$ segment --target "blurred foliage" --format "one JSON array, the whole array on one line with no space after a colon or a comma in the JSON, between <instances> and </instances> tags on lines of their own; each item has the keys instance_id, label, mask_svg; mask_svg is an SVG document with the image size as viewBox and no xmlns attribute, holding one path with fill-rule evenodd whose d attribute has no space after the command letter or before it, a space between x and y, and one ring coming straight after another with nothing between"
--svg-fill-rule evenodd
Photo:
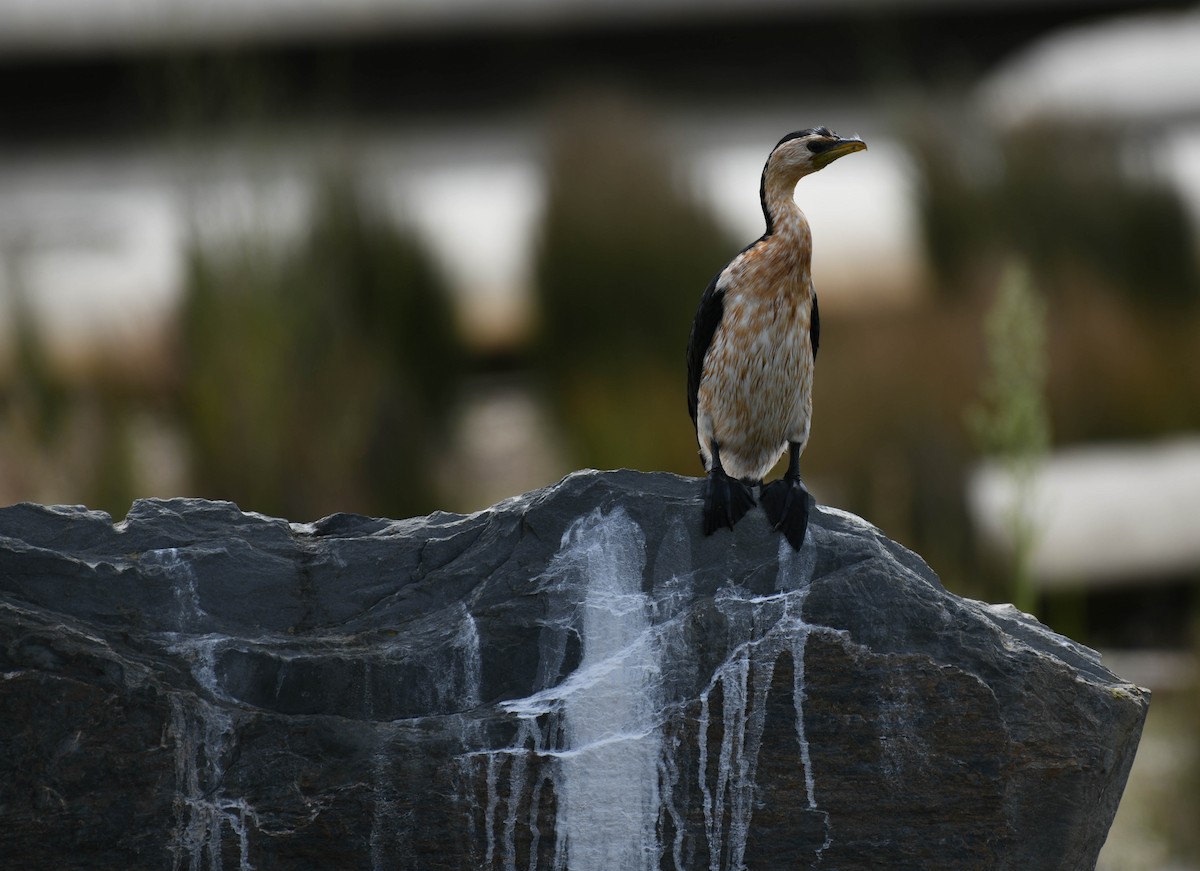
<instances>
[{"instance_id":1,"label":"blurred foliage","mask_svg":"<svg viewBox=\"0 0 1200 871\"><path fill-rule=\"evenodd\" d=\"M916 113L922 122L909 128L909 141L920 172L919 201L925 240L941 305L954 302L969 306L995 282L997 273L1013 255L1026 262L1048 306L1049 402L1053 428L1060 443L1141 439L1200 429L1200 358L1194 353L1200 310L1200 259L1196 244L1197 234L1178 191L1146 170L1146 133L1092 125L1031 126L990 140L976 125L946 123L927 113Z\"/></svg>"},{"instance_id":2,"label":"blurred foliage","mask_svg":"<svg viewBox=\"0 0 1200 871\"><path fill-rule=\"evenodd\" d=\"M1007 522L1014 548L1010 558L1012 569L1012 603L1025 612L1036 611L1036 594L1031 567L1032 552L1040 535L1032 513L1034 473L1050 447L1050 428L1046 394L1048 358L1046 344L1046 309L1024 264L1014 260L1002 276L995 299L984 321L986 359L979 402L967 408L967 422L981 451L996 458L1013 481L1015 495Z\"/></svg>"},{"instance_id":3,"label":"blurred foliage","mask_svg":"<svg viewBox=\"0 0 1200 871\"><path fill-rule=\"evenodd\" d=\"M17 262L20 258L19 253L10 251L5 258L13 325L15 382L9 396L8 409L19 409L24 419L23 427L33 439L40 443L52 442L60 435L70 406L68 388L50 367L49 360L23 288Z\"/></svg>"},{"instance_id":4,"label":"blurred foliage","mask_svg":"<svg viewBox=\"0 0 1200 871\"><path fill-rule=\"evenodd\" d=\"M207 497L231 499L244 508L289 517L316 517L340 510L399 516L427 512L436 507L431 459L462 373L463 355L445 287L417 242L393 228L343 175L326 176L315 200L311 231L301 246L278 252L251 238L237 252L191 250L182 318L182 402L196 492Z\"/></svg>"},{"instance_id":5,"label":"blurred foliage","mask_svg":"<svg viewBox=\"0 0 1200 871\"><path fill-rule=\"evenodd\" d=\"M1009 265L998 286L995 300L987 314L984 325L986 368L983 374L980 403L968 408L968 422L982 451L1024 466L1034 464L1048 449L1050 437L1045 400L1045 385L1047 376L1046 307L1033 285L1028 269L1018 261Z\"/></svg>"},{"instance_id":6,"label":"blurred foliage","mask_svg":"<svg viewBox=\"0 0 1200 871\"><path fill-rule=\"evenodd\" d=\"M1152 438L1200 429L1200 358L1194 352L1200 321L1200 268L1193 227L1178 192L1146 170L1145 135L1115 127L1050 125L1030 126L1005 135L989 134L985 126L927 112L913 112L918 121L905 129L918 171L918 204L935 293L912 327L934 345L957 347L960 340L937 326L945 313L972 337L986 319L990 295L1013 257L1026 264L1045 311L1045 435L1033 384L1042 365L1029 346L1037 335L1017 329L1001 340L998 313L985 330L987 355L956 353L961 372L980 383L972 398L961 404L959 386L942 392L947 407L973 408L977 449L1005 452L1004 444L1048 444L1051 430L1056 444ZM989 561L960 547L963 563L938 566L952 576L985 580L979 596L1007 595ZM926 379L949 386L948 367L912 372L900 391L912 396ZM935 555L947 544L916 537L907 540L925 555ZM979 409L991 407L989 435L980 442ZM949 501L938 509L950 529L959 506ZM1011 310L1010 326L1035 315Z\"/></svg>"},{"instance_id":7,"label":"blurred foliage","mask_svg":"<svg viewBox=\"0 0 1200 871\"><path fill-rule=\"evenodd\" d=\"M1050 393L1054 432L1061 443L1112 440L1141 440L1200 430L1200 356L1196 352L1196 338L1200 333L1200 308L1172 311L1170 317L1160 316L1104 290L1090 275L1071 273L1058 275L1057 298L1051 298L1051 341Z\"/></svg>"},{"instance_id":8,"label":"blurred foliage","mask_svg":"<svg viewBox=\"0 0 1200 871\"><path fill-rule=\"evenodd\" d=\"M920 170L919 206L927 249L942 295L955 296L974 284L973 271L1017 252L1041 275L1080 270L1092 276L1097 285L1142 308L1170 311L1200 303L1200 267L1196 255L1193 228L1180 195L1166 181L1128 171L1129 145L1113 129L1090 126L1041 125L1025 128L991 142L966 144L947 126L927 117L910 130L909 143Z\"/></svg>"},{"instance_id":9,"label":"blurred foliage","mask_svg":"<svg viewBox=\"0 0 1200 871\"><path fill-rule=\"evenodd\" d=\"M977 397L981 359L979 336L980 306L941 306L923 303L898 308L831 311L823 316L821 349L814 385L814 420L812 436L804 457L806 479L818 500L861 515L893 538L920 553L953 589L979 596L987 594L975 566L963 480L975 455L961 413Z\"/></svg>"},{"instance_id":10,"label":"blurred foliage","mask_svg":"<svg viewBox=\"0 0 1200 871\"><path fill-rule=\"evenodd\" d=\"M0 451L7 460L0 476L0 489L22 494L22 498L46 502L77 501L121 518L133 500L136 480L128 425L137 394L122 378L98 371L82 382L66 377L54 367L20 280L20 251L4 251L14 349L13 378L0 396Z\"/></svg>"},{"instance_id":11,"label":"blurred foliage","mask_svg":"<svg viewBox=\"0 0 1200 871\"><path fill-rule=\"evenodd\" d=\"M692 313L711 278L740 247L721 232L711 215L697 204L682 184L683 172L645 118L628 104L602 98L583 102L559 116L552 133L548 159L548 197L535 266L540 321L536 363L576 461L590 466L672 470L694 474L700 469L685 401L685 351Z\"/></svg>"}]
</instances>

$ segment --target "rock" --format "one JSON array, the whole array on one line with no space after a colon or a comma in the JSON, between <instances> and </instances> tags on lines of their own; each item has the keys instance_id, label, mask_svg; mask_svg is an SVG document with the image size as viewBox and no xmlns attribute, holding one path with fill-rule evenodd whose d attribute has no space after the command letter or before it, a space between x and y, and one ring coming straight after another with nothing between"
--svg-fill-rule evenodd
<instances>
[{"instance_id":1,"label":"rock","mask_svg":"<svg viewBox=\"0 0 1200 871\"><path fill-rule=\"evenodd\" d=\"M392 521L344 515L302 525L239 511L233 504L187 499L138 501L122 523L83 508L19 505L0 511L0 852L12 868L626 869L1091 869L1115 812L1148 709L1148 693L1107 672L1097 655L1011 608L963 599L946 591L924 562L855 516L816 507L807 544L796 555L755 510L733 533L700 536L700 487L696 480L623 471L581 473L483 512Z\"/></svg>"}]
</instances>

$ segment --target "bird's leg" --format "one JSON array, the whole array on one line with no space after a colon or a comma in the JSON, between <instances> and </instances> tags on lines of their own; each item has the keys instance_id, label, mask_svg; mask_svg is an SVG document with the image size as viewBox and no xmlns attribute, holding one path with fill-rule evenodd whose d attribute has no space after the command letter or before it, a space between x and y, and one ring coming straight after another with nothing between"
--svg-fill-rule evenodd
<instances>
[{"instance_id":1,"label":"bird's leg","mask_svg":"<svg viewBox=\"0 0 1200 871\"><path fill-rule=\"evenodd\" d=\"M712 446L712 459L704 487L704 534L710 535L722 526L732 529L735 523L739 520L756 504L748 486L744 482L729 477L721 465L718 445L714 442Z\"/></svg>"},{"instance_id":2,"label":"bird's leg","mask_svg":"<svg viewBox=\"0 0 1200 871\"><path fill-rule=\"evenodd\" d=\"M800 549L804 541L809 519L809 495L800 478L799 467L800 443L789 442L789 466L783 478L764 486L761 493L761 500L769 521L774 529L782 532L796 550Z\"/></svg>"}]
</instances>

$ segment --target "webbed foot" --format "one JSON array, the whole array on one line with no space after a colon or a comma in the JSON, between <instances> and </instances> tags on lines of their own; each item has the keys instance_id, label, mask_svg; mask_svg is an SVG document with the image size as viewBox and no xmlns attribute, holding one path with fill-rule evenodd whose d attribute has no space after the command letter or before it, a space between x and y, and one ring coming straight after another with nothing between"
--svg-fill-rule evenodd
<instances>
[{"instance_id":1,"label":"webbed foot","mask_svg":"<svg viewBox=\"0 0 1200 871\"><path fill-rule=\"evenodd\" d=\"M809 517L809 494L799 478L785 477L764 486L761 493L761 500L768 519L774 529L781 531L796 551L800 550L805 538Z\"/></svg>"},{"instance_id":2,"label":"webbed foot","mask_svg":"<svg viewBox=\"0 0 1200 871\"><path fill-rule=\"evenodd\" d=\"M704 534L710 535L722 526L732 530L734 526L756 503L748 485L741 481L730 477L718 467L708 473L704 487Z\"/></svg>"}]
</instances>

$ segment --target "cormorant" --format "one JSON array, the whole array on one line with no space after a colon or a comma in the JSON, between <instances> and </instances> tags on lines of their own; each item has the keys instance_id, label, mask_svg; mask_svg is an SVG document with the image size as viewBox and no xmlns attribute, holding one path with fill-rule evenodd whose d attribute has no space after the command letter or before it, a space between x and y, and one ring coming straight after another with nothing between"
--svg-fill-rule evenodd
<instances>
[{"instance_id":1,"label":"cormorant","mask_svg":"<svg viewBox=\"0 0 1200 871\"><path fill-rule=\"evenodd\" d=\"M809 224L792 197L798 180L843 156L867 148L859 137L841 138L823 126L789 133L771 151L761 176L760 197L767 228L764 235L741 251L714 278L700 299L688 344L688 403L707 476L704 486L704 532L709 535L722 525L731 528L756 503L750 488L759 484L787 447L790 461L784 477L762 487L760 499L771 523L799 551L808 525L808 494L799 476L799 458L809 438L812 403L813 367L819 344L819 314L810 272L812 242Z\"/></svg>"}]
</instances>

